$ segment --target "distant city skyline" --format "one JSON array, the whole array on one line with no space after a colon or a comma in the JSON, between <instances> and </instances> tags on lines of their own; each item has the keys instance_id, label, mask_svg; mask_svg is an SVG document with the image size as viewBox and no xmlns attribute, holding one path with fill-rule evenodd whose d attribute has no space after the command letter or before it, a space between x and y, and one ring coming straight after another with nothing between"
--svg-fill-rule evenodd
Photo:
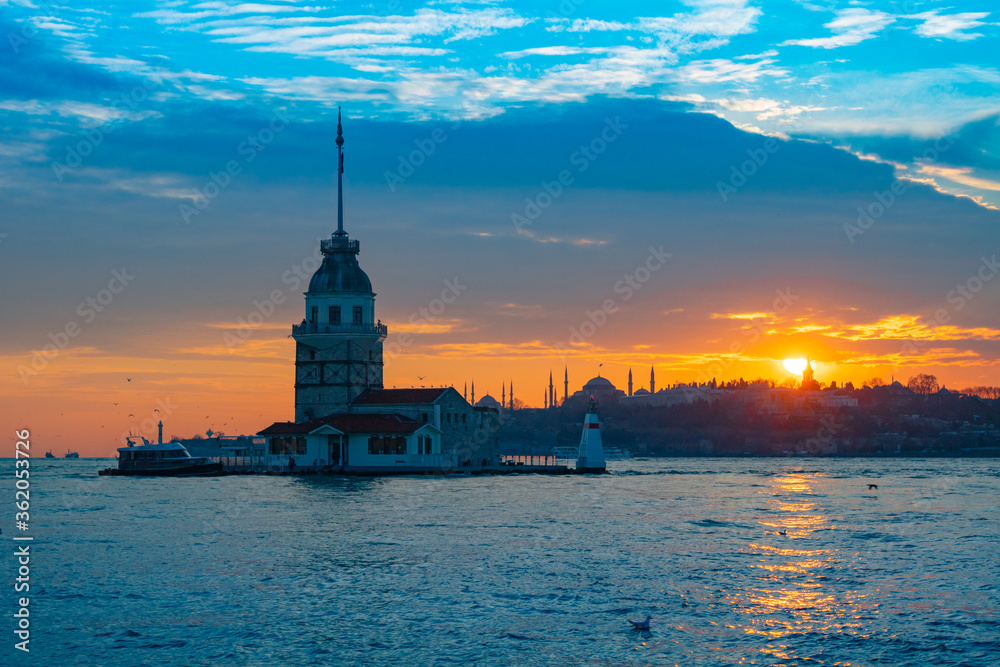
<instances>
[{"instance_id":1,"label":"distant city skyline","mask_svg":"<svg viewBox=\"0 0 1000 667\"><path fill-rule=\"evenodd\" d=\"M89 456L112 454L123 432L163 417L166 434L251 433L294 414L291 327L304 319L303 291L317 265L319 241L336 230L336 110L344 108L344 227L361 245L359 263L371 278L379 321L387 327L385 387L476 385L477 397L514 384L517 399L541 408L551 372L561 401L563 369L568 366L570 394L599 372L619 388L648 386L648 367L656 366L657 384L793 377L784 360L810 357L820 383L933 374L948 388L1000 384L1000 125L999 13L988 3L909 3L765 5L737 0L630 3L554 3L338 3L335 9L319 5L172 2L170 7L113 3L91 8L0 3L0 208L0 274L3 280L2 396L6 431L30 425L38 441Z\"/></svg>"}]
</instances>

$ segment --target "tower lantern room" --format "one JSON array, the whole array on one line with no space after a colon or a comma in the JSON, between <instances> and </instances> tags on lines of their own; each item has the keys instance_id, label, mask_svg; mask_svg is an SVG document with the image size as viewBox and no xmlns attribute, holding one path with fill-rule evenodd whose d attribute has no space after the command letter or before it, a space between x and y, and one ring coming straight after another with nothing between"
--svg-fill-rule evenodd
<instances>
[{"instance_id":1,"label":"tower lantern room","mask_svg":"<svg viewBox=\"0 0 1000 667\"><path fill-rule=\"evenodd\" d=\"M383 389L383 343L388 330L375 316L375 295L369 278L358 263L359 241L349 239L343 223L343 131L338 111L337 141L338 153L338 229L330 238L321 241L322 263L311 279L305 297L305 317L300 325L293 325L292 334L296 342L295 417L298 422L347 412L349 405L366 389Z\"/></svg>"}]
</instances>

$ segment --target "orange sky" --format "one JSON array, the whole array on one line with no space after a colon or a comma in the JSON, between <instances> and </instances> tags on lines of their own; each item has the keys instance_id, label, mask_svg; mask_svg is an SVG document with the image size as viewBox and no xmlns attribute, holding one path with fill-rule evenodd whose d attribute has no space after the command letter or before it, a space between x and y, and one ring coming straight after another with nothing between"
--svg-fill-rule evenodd
<instances>
[{"instance_id":1,"label":"orange sky","mask_svg":"<svg viewBox=\"0 0 1000 667\"><path fill-rule=\"evenodd\" d=\"M551 369L561 398L563 365L569 366L570 393L599 372L624 390L630 366L634 371L634 388L648 387L650 365L655 363L657 388L714 376L721 379L766 377L781 381L790 377L779 361L789 357L812 356L818 381L861 382L874 376L903 380L919 372L931 372L953 389L976 384L995 384L996 363L963 349L950 348L949 338L997 340L1000 331L983 328L972 330L922 324L915 316L901 315L862 325L756 312L716 313L703 319L700 328L680 331L664 325L684 313L654 314L647 310L627 315L623 309L583 345L559 348L559 340L488 341L486 332L473 322L454 319L426 330L389 319L388 350L401 329L412 332L414 343L389 359L385 370L386 386L454 385L461 393L466 382L475 381L477 398L488 392L498 398L503 384L513 381L515 396L533 407L540 407ZM36 376L3 385L5 431L28 427L33 433L37 456L49 449L60 455L70 448L84 456L112 455L122 435L133 429L155 439L155 422L162 417L165 436L189 437L211 428L228 434L254 433L274 421L293 419L292 361L295 343L287 336L291 323L268 322L231 349L223 336L237 333L234 324L214 323L190 327L183 344L150 331L138 333L163 346L146 356L115 356L98 348L70 347L49 360ZM644 337L645 343L630 342L636 330L629 321L635 314L657 320L671 335ZM15 378L32 357L16 356L1 359L6 376Z\"/></svg>"}]
</instances>

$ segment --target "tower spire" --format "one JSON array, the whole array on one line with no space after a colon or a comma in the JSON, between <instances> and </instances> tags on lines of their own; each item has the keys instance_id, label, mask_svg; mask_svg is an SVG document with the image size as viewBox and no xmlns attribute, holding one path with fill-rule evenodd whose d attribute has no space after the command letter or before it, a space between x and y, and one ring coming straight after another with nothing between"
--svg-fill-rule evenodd
<instances>
[{"instance_id":1,"label":"tower spire","mask_svg":"<svg viewBox=\"0 0 1000 667\"><path fill-rule=\"evenodd\" d=\"M338 119L336 143L338 150L338 169L337 173L338 177L338 228L335 236L346 236L343 225L343 166L344 162L343 145L344 141L342 128L340 107L338 107Z\"/></svg>"}]
</instances>

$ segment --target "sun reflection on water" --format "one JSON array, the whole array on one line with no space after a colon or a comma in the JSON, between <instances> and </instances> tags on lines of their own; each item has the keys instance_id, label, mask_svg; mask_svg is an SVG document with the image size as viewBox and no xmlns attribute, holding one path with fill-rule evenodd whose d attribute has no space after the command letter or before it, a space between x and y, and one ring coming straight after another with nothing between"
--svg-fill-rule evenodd
<instances>
[{"instance_id":1,"label":"sun reflection on water","mask_svg":"<svg viewBox=\"0 0 1000 667\"><path fill-rule=\"evenodd\" d=\"M737 630L766 641L755 649L773 660L822 662L821 655L808 656L806 651L791 645L794 638L804 635L831 635L843 633L865 638L875 604L867 601L871 591L852 590L833 592L827 577L842 577L853 565L853 555L842 554L839 549L822 548L829 540L814 533L838 529L836 518L829 516L822 503L823 473L796 473L776 476L760 493L765 502L758 524L763 528L764 537L747 545L742 551L748 556L747 570L739 577L746 583L726 593L722 599L737 615Z\"/></svg>"}]
</instances>

